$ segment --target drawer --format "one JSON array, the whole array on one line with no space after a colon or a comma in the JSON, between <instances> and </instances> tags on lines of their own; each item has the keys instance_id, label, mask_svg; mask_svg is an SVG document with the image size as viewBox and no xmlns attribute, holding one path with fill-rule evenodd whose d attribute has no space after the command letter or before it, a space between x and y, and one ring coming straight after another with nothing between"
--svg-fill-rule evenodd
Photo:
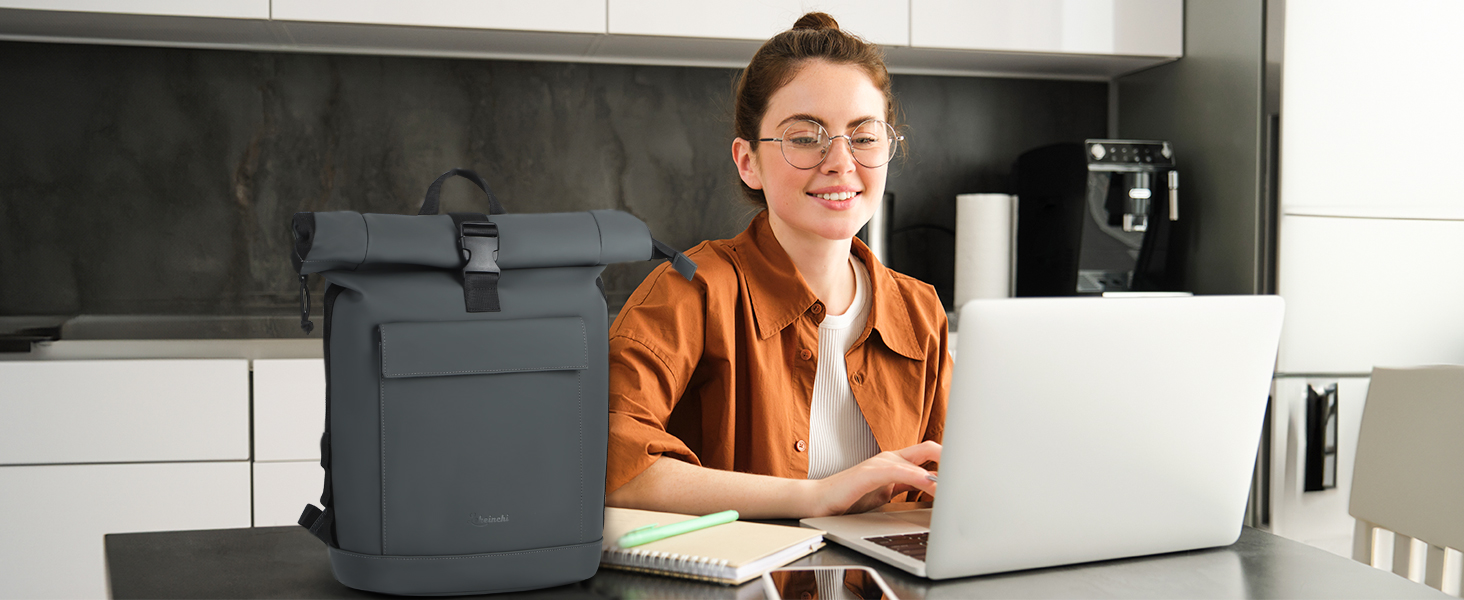
<instances>
[{"instance_id":1,"label":"drawer","mask_svg":"<svg viewBox=\"0 0 1464 600\"><path fill-rule=\"evenodd\" d=\"M259 461L318 460L320 456L319 442L324 429L325 399L324 363L322 359L271 359L253 361L254 460Z\"/></svg>"},{"instance_id":2,"label":"drawer","mask_svg":"<svg viewBox=\"0 0 1464 600\"><path fill-rule=\"evenodd\" d=\"M248 462L136 464L0 467L0 598L108 598L103 535L112 533L249 527L250 523L250 471Z\"/></svg>"},{"instance_id":3,"label":"drawer","mask_svg":"<svg viewBox=\"0 0 1464 600\"><path fill-rule=\"evenodd\" d=\"M0 465L84 463L249 460L249 363L242 359L211 360L119 360L0 362Z\"/></svg>"},{"instance_id":4,"label":"drawer","mask_svg":"<svg viewBox=\"0 0 1464 600\"><path fill-rule=\"evenodd\" d=\"M253 464L254 527L296 525L305 505L318 504L323 489L324 471L318 461L286 461L282 462L257 462Z\"/></svg>"}]
</instances>

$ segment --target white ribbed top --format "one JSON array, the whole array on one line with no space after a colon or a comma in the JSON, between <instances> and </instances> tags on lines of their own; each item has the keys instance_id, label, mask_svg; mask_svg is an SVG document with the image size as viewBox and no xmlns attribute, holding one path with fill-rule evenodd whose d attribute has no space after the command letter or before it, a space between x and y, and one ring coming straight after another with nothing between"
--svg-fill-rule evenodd
<instances>
[{"instance_id":1,"label":"white ribbed top","mask_svg":"<svg viewBox=\"0 0 1464 600\"><path fill-rule=\"evenodd\" d=\"M814 382L810 421L809 458L809 479L821 479L851 467L877 454L879 449L866 420L855 400L849 382L845 356L863 331L871 303L869 275L861 261L851 256L850 262L855 273L856 285L855 297L849 308L842 315L825 315L819 327L818 360Z\"/></svg>"}]
</instances>

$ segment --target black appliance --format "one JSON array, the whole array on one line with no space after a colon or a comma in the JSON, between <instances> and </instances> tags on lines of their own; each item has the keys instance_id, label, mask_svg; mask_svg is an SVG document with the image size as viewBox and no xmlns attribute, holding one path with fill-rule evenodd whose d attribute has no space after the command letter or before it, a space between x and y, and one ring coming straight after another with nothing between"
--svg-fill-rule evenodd
<instances>
[{"instance_id":1,"label":"black appliance","mask_svg":"<svg viewBox=\"0 0 1464 600\"><path fill-rule=\"evenodd\" d=\"M1185 291L1184 273L1185 221L1179 220L1178 176L1171 144L1161 141L1089 139L1081 143L1054 144L1027 151L1017 158L1013 180L1018 202L1015 296L1070 296L1135 291Z\"/></svg>"}]
</instances>

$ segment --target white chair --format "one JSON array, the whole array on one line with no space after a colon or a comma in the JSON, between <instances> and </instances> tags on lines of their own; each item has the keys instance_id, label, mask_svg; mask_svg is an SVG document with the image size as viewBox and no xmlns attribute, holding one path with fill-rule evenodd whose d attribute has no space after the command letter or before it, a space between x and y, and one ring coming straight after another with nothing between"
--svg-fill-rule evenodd
<instances>
[{"instance_id":1,"label":"white chair","mask_svg":"<svg viewBox=\"0 0 1464 600\"><path fill-rule=\"evenodd\" d=\"M1408 578L1413 538L1427 543L1424 584L1444 591L1446 549L1464 549L1464 366L1433 366L1401 369L1375 368L1372 374L1356 450L1349 513L1358 520L1353 545L1353 558L1371 565L1376 527L1391 530L1395 535L1392 571Z\"/></svg>"}]
</instances>

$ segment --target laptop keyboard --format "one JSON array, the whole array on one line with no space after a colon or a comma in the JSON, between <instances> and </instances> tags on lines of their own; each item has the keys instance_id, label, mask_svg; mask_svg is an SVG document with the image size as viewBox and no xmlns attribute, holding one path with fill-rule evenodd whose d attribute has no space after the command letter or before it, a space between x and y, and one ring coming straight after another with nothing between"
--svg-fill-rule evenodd
<instances>
[{"instance_id":1,"label":"laptop keyboard","mask_svg":"<svg viewBox=\"0 0 1464 600\"><path fill-rule=\"evenodd\" d=\"M868 537L863 539L921 561L925 561L929 532L920 532L922 533Z\"/></svg>"}]
</instances>

